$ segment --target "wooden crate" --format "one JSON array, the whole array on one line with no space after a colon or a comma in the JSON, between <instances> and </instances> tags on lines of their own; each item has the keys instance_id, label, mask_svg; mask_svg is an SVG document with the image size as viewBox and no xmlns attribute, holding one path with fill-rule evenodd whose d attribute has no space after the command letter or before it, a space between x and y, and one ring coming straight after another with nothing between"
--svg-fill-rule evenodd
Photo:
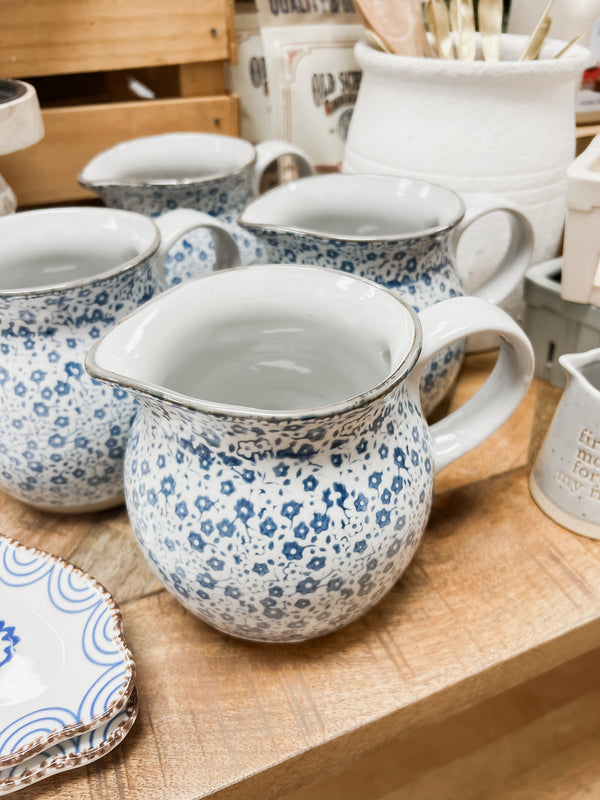
<instances>
[{"instance_id":1,"label":"wooden crate","mask_svg":"<svg viewBox=\"0 0 600 800\"><path fill-rule=\"evenodd\" d=\"M0 76L21 78L34 84L39 94L46 132L43 140L31 148L0 157L0 172L16 192L20 207L88 199L93 196L77 184L77 174L93 155L125 139L171 131L200 131L239 135L238 99L226 89L225 64L236 60L232 0L178 0L176 4L160 0L2 0L0 7ZM131 87L138 86L152 99L142 98Z\"/></svg>"}]
</instances>

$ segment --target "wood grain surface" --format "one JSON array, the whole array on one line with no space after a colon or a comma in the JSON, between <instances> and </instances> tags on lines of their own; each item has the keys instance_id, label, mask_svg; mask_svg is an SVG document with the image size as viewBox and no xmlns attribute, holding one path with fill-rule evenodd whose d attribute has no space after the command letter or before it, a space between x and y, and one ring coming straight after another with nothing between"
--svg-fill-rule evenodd
<instances>
[{"instance_id":1,"label":"wood grain surface","mask_svg":"<svg viewBox=\"0 0 600 800\"><path fill-rule=\"evenodd\" d=\"M560 696L556 711L526 704L514 725L508 713L489 734L490 753L467 732L453 737L451 724L479 726L468 710L485 702L501 704L514 688L580 656L598 664L591 652L600 645L600 543L565 531L545 516L530 499L527 483L534 436L541 441L539 402L555 403L536 383L529 398L500 433L502 445L480 450L479 473L470 466L468 483L459 461L448 469L448 488L437 493L428 529L414 561L390 594L366 616L339 632L319 640L290 646L260 645L227 638L196 619L158 585L139 554L123 509L75 518L38 513L5 496L0 496L1 530L9 535L66 557L98 578L115 596L123 610L126 635L136 658L141 714L128 738L110 755L89 767L49 779L19 793L20 800L110 800L193 800L204 797L267 800L295 792L332 772L350 769L369 753L393 753L395 744L430 724L455 743L444 755L433 753L425 768L426 731L410 745L423 750L420 762L409 760L400 778L382 777L382 791L361 797L415 798L501 797L494 794L419 794L434 773L452 778L461 762L483 772L496 758L490 754L494 739L523 746L530 730L546 733L545 714L559 723L568 706L583 710L598 699L597 671ZM468 359L457 392L468 394L489 372L491 358ZM590 707L583 719L582 737L593 737L598 729ZM522 776L536 786L535 766L521 761ZM566 737L561 755L566 766L573 741ZM335 798L325 781L323 791L310 796ZM539 797L534 793L505 797ZM562 680L545 677L553 686Z\"/></svg>"},{"instance_id":2,"label":"wood grain surface","mask_svg":"<svg viewBox=\"0 0 600 800\"><path fill-rule=\"evenodd\" d=\"M401 737L344 770L285 796L285 800L482 800L589 800L600 797L600 653L598 649L435 725L428 725Z\"/></svg>"},{"instance_id":3,"label":"wood grain surface","mask_svg":"<svg viewBox=\"0 0 600 800\"><path fill-rule=\"evenodd\" d=\"M4 77L23 77L123 69L133 67L229 59L233 37L229 0L180 0L176 3L166 3L161 0L3 0L0 4L0 74Z\"/></svg>"}]
</instances>

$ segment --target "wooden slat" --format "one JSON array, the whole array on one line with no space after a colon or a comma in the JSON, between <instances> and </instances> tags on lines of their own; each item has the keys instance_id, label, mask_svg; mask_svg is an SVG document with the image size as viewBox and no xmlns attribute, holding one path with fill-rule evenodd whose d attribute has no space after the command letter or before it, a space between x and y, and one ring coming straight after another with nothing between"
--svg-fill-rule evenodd
<instances>
[{"instance_id":1,"label":"wooden slat","mask_svg":"<svg viewBox=\"0 0 600 800\"><path fill-rule=\"evenodd\" d=\"M237 65L239 57L236 33L235 32L235 0L226 0L226 9L227 25L230 33L229 40L229 51L228 60L233 65Z\"/></svg>"},{"instance_id":2,"label":"wooden slat","mask_svg":"<svg viewBox=\"0 0 600 800\"><path fill-rule=\"evenodd\" d=\"M234 95L203 98L191 98L115 103L47 109L43 113L46 134L42 141L28 149L0 157L0 172L15 191L20 207L93 198L92 194L77 185L77 175L91 157L118 142L138 136L149 135L170 131L202 131L238 135L238 100Z\"/></svg>"},{"instance_id":3,"label":"wooden slat","mask_svg":"<svg viewBox=\"0 0 600 800\"><path fill-rule=\"evenodd\" d=\"M228 59L230 52L231 31L228 0L179 0L175 3L162 0L3 0L0 4L0 75L4 77L20 77L120 69L133 67Z\"/></svg>"},{"instance_id":4,"label":"wooden slat","mask_svg":"<svg viewBox=\"0 0 600 800\"><path fill-rule=\"evenodd\" d=\"M188 64L183 64L178 67L179 79L179 93L182 97L219 95L227 93L224 63L219 61L212 62L199 62Z\"/></svg>"}]
</instances>

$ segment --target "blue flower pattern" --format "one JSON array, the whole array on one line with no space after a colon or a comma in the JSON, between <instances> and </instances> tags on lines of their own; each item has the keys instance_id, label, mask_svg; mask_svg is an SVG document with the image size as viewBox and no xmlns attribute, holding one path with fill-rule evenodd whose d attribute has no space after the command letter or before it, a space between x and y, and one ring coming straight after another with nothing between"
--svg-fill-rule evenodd
<instances>
[{"instance_id":1,"label":"blue flower pattern","mask_svg":"<svg viewBox=\"0 0 600 800\"><path fill-rule=\"evenodd\" d=\"M398 241L370 240L358 241L334 240L311 235L307 233L266 229L251 229L264 243L268 260L274 263L299 263L340 270L370 279L401 297L418 312L442 300L464 295L464 290L451 256L451 231ZM450 389L459 372L464 352L464 343L458 342L439 352L426 367L421 384L421 398L423 413L429 415Z\"/></svg>"},{"instance_id":2,"label":"blue flower pattern","mask_svg":"<svg viewBox=\"0 0 600 800\"><path fill-rule=\"evenodd\" d=\"M83 362L97 330L105 330L154 295L160 288L150 259L116 275L81 286L43 293L0 297L0 487L25 502L58 509L66 507L91 507L119 501L123 494L123 461L127 437L136 408L135 400L123 390L92 380L86 373Z\"/></svg>"},{"instance_id":3,"label":"blue flower pattern","mask_svg":"<svg viewBox=\"0 0 600 800\"><path fill-rule=\"evenodd\" d=\"M9 662L13 658L17 644L20 642L20 637L16 634L14 626L9 626L4 620L0 620L0 667Z\"/></svg>"},{"instance_id":4,"label":"blue flower pattern","mask_svg":"<svg viewBox=\"0 0 600 800\"><path fill-rule=\"evenodd\" d=\"M251 165L230 175L200 181L196 183L174 184L160 186L148 184L134 187L114 185L94 187L94 191L99 195L107 206L142 213L150 217L157 217L177 208L195 209L211 215L225 225L238 245L242 265L264 263L266 259L264 247L256 236L238 225L238 217L253 197L253 166ZM208 230L199 228L189 232L170 250L165 266L166 279L169 285L176 285L192 277L212 271L215 266L215 249L213 239Z\"/></svg>"},{"instance_id":5,"label":"blue flower pattern","mask_svg":"<svg viewBox=\"0 0 600 800\"><path fill-rule=\"evenodd\" d=\"M189 609L214 627L238 637L266 641L296 641L331 632L361 615L391 589L415 553L430 511L433 477L430 436L422 415L403 384L361 408L349 410L327 420L234 419L195 412L140 395L140 409L133 426L126 454L125 476L126 502L136 538L149 563L168 589ZM166 465L161 469L143 471L143 463ZM338 467L331 463L332 450L341 457ZM250 470L255 478L249 483L244 475ZM170 492L160 491L167 481Z\"/></svg>"}]
</instances>

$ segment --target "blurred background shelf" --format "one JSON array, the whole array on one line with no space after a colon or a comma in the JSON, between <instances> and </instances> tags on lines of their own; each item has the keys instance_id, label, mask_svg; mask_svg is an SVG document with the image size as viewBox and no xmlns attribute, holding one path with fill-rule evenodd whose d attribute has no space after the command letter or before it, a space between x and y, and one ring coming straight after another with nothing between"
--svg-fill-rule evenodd
<instances>
[{"instance_id":1,"label":"blurred background shelf","mask_svg":"<svg viewBox=\"0 0 600 800\"><path fill-rule=\"evenodd\" d=\"M176 4L155 0L4 0L0 6L0 76L24 79L35 86L41 103L46 131L44 139L33 147L0 158L0 170L17 195L20 207L91 199L91 195L77 185L76 176L85 163L98 152L125 139L175 130L239 134L238 98L227 91L224 65L237 61L232 0L181 0Z\"/></svg>"}]
</instances>

